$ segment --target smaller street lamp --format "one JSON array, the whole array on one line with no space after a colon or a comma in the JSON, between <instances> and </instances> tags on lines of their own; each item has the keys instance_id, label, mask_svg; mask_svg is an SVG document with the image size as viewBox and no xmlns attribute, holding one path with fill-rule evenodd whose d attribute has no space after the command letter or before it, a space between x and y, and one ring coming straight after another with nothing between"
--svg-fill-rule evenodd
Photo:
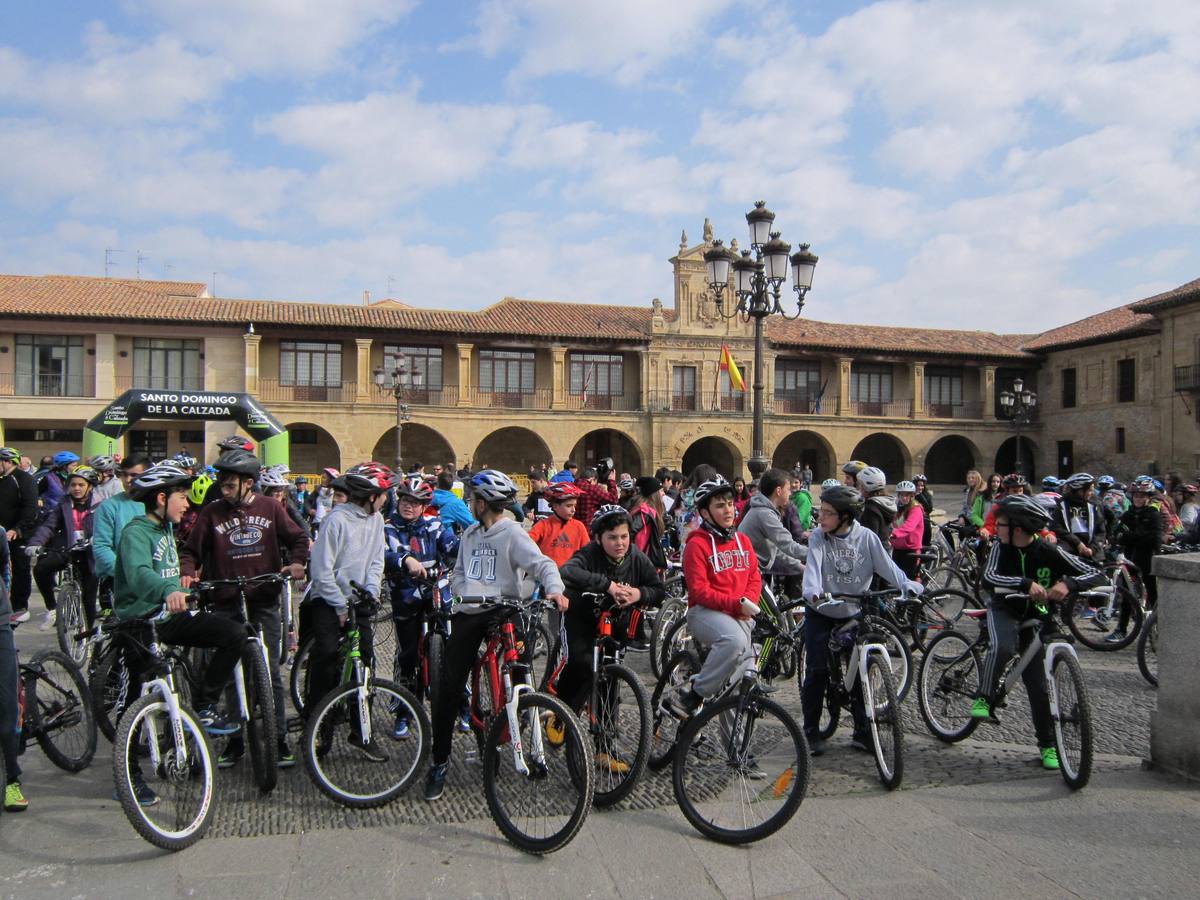
<instances>
[{"instance_id":1,"label":"smaller street lamp","mask_svg":"<svg viewBox=\"0 0 1200 900\"><path fill-rule=\"evenodd\" d=\"M373 382L382 395L391 394L396 403L396 428L394 468L397 474L403 474L402 461L402 438L401 431L403 422L410 421L410 412L408 404L404 402L406 392L411 389L419 389L423 381L423 374L406 367L401 358L390 372L380 366L373 369Z\"/></svg>"},{"instance_id":2,"label":"smaller street lamp","mask_svg":"<svg viewBox=\"0 0 1200 900\"><path fill-rule=\"evenodd\" d=\"M1022 474L1021 433L1022 426L1030 422L1038 401L1036 392L1026 389L1022 378L1018 377L1013 381L1011 390L1001 391L999 398L1001 407L1008 419L1014 423L1016 432L1014 469L1017 474Z\"/></svg>"}]
</instances>

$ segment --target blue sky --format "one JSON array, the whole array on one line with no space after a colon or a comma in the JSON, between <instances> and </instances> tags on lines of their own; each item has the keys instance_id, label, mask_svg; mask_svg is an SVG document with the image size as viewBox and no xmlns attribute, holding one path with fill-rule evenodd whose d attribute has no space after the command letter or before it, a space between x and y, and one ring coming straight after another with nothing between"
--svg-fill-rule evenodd
<instances>
[{"instance_id":1,"label":"blue sky","mask_svg":"<svg viewBox=\"0 0 1200 900\"><path fill-rule=\"evenodd\" d=\"M766 199L786 240L810 242L821 259L806 309L813 319L1036 332L1200 277L1200 5L1189 0L1001 2L776 3L754 11L726 0L578 2L510 0L434 4L417 0L127 0L117 3L4 4L0 25L0 272L101 275L109 247L113 275L134 277L139 250L142 276L212 282L219 296L361 302L363 290L424 306L479 308L507 295L625 305L672 297L669 264L683 229L698 243L706 215L719 236L746 244L745 210Z\"/></svg>"}]
</instances>

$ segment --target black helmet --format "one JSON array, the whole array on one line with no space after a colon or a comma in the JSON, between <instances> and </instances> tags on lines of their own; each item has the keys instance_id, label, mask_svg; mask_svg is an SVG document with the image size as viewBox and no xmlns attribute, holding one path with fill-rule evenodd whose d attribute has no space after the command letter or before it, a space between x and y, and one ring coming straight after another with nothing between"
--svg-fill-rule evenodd
<instances>
[{"instance_id":1,"label":"black helmet","mask_svg":"<svg viewBox=\"0 0 1200 900\"><path fill-rule=\"evenodd\" d=\"M251 453L243 449L233 449L222 453L216 461L214 467L219 474L234 473L242 476L258 478L261 466L258 458Z\"/></svg>"},{"instance_id":2,"label":"black helmet","mask_svg":"<svg viewBox=\"0 0 1200 900\"><path fill-rule=\"evenodd\" d=\"M713 478L703 482L695 488L693 496L694 502L697 509L706 509L713 498L718 495L727 493L732 496L735 492L732 486L722 475L718 474Z\"/></svg>"},{"instance_id":3,"label":"black helmet","mask_svg":"<svg viewBox=\"0 0 1200 900\"><path fill-rule=\"evenodd\" d=\"M1005 516L1010 523L1031 534L1035 534L1047 526L1050 520L1048 512L1035 499L1023 494L1013 494L1004 497L997 502L996 516Z\"/></svg>"},{"instance_id":4,"label":"black helmet","mask_svg":"<svg viewBox=\"0 0 1200 900\"><path fill-rule=\"evenodd\" d=\"M622 507L614 504L608 504L600 506L593 516L590 525L590 529L593 536L598 537L604 531L610 530L622 522L632 527L632 522L629 512Z\"/></svg>"},{"instance_id":5,"label":"black helmet","mask_svg":"<svg viewBox=\"0 0 1200 900\"><path fill-rule=\"evenodd\" d=\"M828 504L841 515L848 516L856 521L861 514L865 503L861 491L846 485L838 485L824 490L820 496L820 502Z\"/></svg>"},{"instance_id":6,"label":"black helmet","mask_svg":"<svg viewBox=\"0 0 1200 900\"><path fill-rule=\"evenodd\" d=\"M218 449L224 452L232 450L241 449L249 452L253 450L254 446L252 442L242 437L235 434L221 440L217 445Z\"/></svg>"}]
</instances>

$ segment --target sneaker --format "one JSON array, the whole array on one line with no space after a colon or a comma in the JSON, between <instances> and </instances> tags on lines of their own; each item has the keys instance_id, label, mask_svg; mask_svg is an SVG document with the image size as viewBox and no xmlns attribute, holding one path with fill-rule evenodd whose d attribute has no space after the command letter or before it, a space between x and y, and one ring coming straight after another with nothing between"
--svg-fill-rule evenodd
<instances>
[{"instance_id":1,"label":"sneaker","mask_svg":"<svg viewBox=\"0 0 1200 900\"><path fill-rule=\"evenodd\" d=\"M471 721L469 711L463 711L459 716L456 725L458 731L465 734L471 732Z\"/></svg>"},{"instance_id":2,"label":"sneaker","mask_svg":"<svg viewBox=\"0 0 1200 900\"><path fill-rule=\"evenodd\" d=\"M217 762L218 769L226 769L231 768L237 764L244 756L245 750L243 741L239 738L235 738L228 741L224 749L218 757Z\"/></svg>"},{"instance_id":3,"label":"sneaker","mask_svg":"<svg viewBox=\"0 0 1200 900\"><path fill-rule=\"evenodd\" d=\"M11 620L12 624L21 624L29 621L31 615L28 609L23 609L13 614Z\"/></svg>"},{"instance_id":4,"label":"sneaker","mask_svg":"<svg viewBox=\"0 0 1200 900\"><path fill-rule=\"evenodd\" d=\"M551 746L558 747L563 745L565 741L565 725L552 713L548 715L544 728L544 733L547 741Z\"/></svg>"},{"instance_id":5,"label":"sneaker","mask_svg":"<svg viewBox=\"0 0 1200 900\"><path fill-rule=\"evenodd\" d=\"M631 768L629 764L617 757L601 751L595 754L595 762L597 769L606 770L612 774L621 775L627 774Z\"/></svg>"},{"instance_id":6,"label":"sneaker","mask_svg":"<svg viewBox=\"0 0 1200 900\"><path fill-rule=\"evenodd\" d=\"M387 762L389 758L388 754L381 750L374 738L364 742L361 737L356 733L351 733L347 740L349 745L360 752L366 759L372 762L379 763Z\"/></svg>"},{"instance_id":7,"label":"sneaker","mask_svg":"<svg viewBox=\"0 0 1200 900\"><path fill-rule=\"evenodd\" d=\"M811 734L806 734L807 741L809 746L811 756L816 757L822 756L825 752L826 746L825 741L815 733Z\"/></svg>"},{"instance_id":8,"label":"sneaker","mask_svg":"<svg viewBox=\"0 0 1200 900\"><path fill-rule=\"evenodd\" d=\"M1126 631L1118 629L1103 639L1105 643L1119 643L1126 640Z\"/></svg>"},{"instance_id":9,"label":"sneaker","mask_svg":"<svg viewBox=\"0 0 1200 900\"><path fill-rule=\"evenodd\" d=\"M989 720L993 718L991 705L987 699L980 697L975 700L971 708L970 714L972 718L979 719Z\"/></svg>"},{"instance_id":10,"label":"sneaker","mask_svg":"<svg viewBox=\"0 0 1200 900\"><path fill-rule=\"evenodd\" d=\"M230 721L228 717L214 707L209 706L196 710L201 725L208 735L228 735L236 733L240 728L240 724Z\"/></svg>"},{"instance_id":11,"label":"sneaker","mask_svg":"<svg viewBox=\"0 0 1200 900\"><path fill-rule=\"evenodd\" d=\"M408 716L396 716L396 723L392 728L392 737L399 741L404 740L409 735L408 724Z\"/></svg>"},{"instance_id":12,"label":"sneaker","mask_svg":"<svg viewBox=\"0 0 1200 900\"><path fill-rule=\"evenodd\" d=\"M435 764L430 767L425 783L423 796L426 801L433 801L442 797L447 773L448 765L444 763L439 765Z\"/></svg>"},{"instance_id":13,"label":"sneaker","mask_svg":"<svg viewBox=\"0 0 1200 900\"><path fill-rule=\"evenodd\" d=\"M280 740L278 746L278 755L277 766L281 769L294 767L297 762L296 757L290 746L286 740Z\"/></svg>"},{"instance_id":14,"label":"sneaker","mask_svg":"<svg viewBox=\"0 0 1200 900\"><path fill-rule=\"evenodd\" d=\"M689 718L703 702L703 698L693 690L690 683L678 689L664 701L665 708L680 719Z\"/></svg>"},{"instance_id":15,"label":"sneaker","mask_svg":"<svg viewBox=\"0 0 1200 900\"><path fill-rule=\"evenodd\" d=\"M874 750L871 738L869 734L853 734L851 741L851 748L862 752L873 753Z\"/></svg>"},{"instance_id":16,"label":"sneaker","mask_svg":"<svg viewBox=\"0 0 1200 900\"><path fill-rule=\"evenodd\" d=\"M56 610L50 610L46 612L38 626L41 631L50 631L55 629L56 625Z\"/></svg>"},{"instance_id":17,"label":"sneaker","mask_svg":"<svg viewBox=\"0 0 1200 900\"><path fill-rule=\"evenodd\" d=\"M19 782L14 781L6 786L3 806L5 811L12 812L22 812L26 810L29 804L22 792L21 787Z\"/></svg>"},{"instance_id":18,"label":"sneaker","mask_svg":"<svg viewBox=\"0 0 1200 900\"><path fill-rule=\"evenodd\" d=\"M157 794L144 782L138 782L133 785L133 793L140 807L150 807L159 803L159 798Z\"/></svg>"},{"instance_id":19,"label":"sneaker","mask_svg":"<svg viewBox=\"0 0 1200 900\"><path fill-rule=\"evenodd\" d=\"M1057 770L1061 769L1058 753L1055 747L1040 748L1040 757L1043 768L1049 770Z\"/></svg>"}]
</instances>

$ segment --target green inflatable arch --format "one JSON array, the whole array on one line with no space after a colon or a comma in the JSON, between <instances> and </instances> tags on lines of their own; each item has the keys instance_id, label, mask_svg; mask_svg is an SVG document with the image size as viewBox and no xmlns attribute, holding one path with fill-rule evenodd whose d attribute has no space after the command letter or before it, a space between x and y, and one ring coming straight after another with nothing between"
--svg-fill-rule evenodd
<instances>
[{"instance_id":1,"label":"green inflatable arch","mask_svg":"<svg viewBox=\"0 0 1200 900\"><path fill-rule=\"evenodd\" d=\"M283 425L260 405L251 394L213 391L163 391L135 388L125 392L89 421L84 429L83 442L83 456L112 455L118 442L133 424L144 419L199 420L227 420L237 422L257 444L263 465L289 464L289 435Z\"/></svg>"}]
</instances>

